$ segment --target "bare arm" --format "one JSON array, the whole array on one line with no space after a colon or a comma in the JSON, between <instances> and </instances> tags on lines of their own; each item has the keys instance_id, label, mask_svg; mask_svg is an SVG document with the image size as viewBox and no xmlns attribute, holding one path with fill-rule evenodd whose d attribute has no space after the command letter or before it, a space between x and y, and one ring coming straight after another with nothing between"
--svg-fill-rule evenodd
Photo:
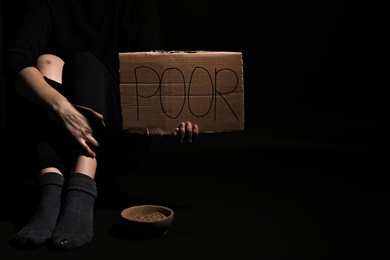
<instances>
[{"instance_id":1,"label":"bare arm","mask_svg":"<svg viewBox=\"0 0 390 260\"><path fill-rule=\"evenodd\" d=\"M42 75L37 68L33 67L27 67L20 72L16 80L16 89L22 96L30 101L43 107L56 113L63 104L68 102L67 99L50 86L44 79Z\"/></svg>"},{"instance_id":2,"label":"bare arm","mask_svg":"<svg viewBox=\"0 0 390 260\"><path fill-rule=\"evenodd\" d=\"M94 152L90 148L88 144L98 147L98 142L92 137L92 130L86 118L62 95L47 83L38 69L34 67L28 67L22 70L21 70L16 80L16 88L19 93L28 100L45 108L55 113L63 124L74 137L92 158L96 156Z\"/></svg>"}]
</instances>

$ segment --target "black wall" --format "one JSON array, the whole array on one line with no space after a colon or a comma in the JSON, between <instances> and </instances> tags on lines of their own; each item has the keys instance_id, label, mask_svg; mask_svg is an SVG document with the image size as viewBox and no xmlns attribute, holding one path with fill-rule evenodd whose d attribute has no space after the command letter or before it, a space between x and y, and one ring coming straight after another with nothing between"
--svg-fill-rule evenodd
<instances>
[{"instance_id":1,"label":"black wall","mask_svg":"<svg viewBox=\"0 0 390 260\"><path fill-rule=\"evenodd\" d=\"M384 129L386 116L385 109L387 98L382 80L385 76L384 68L380 62L384 54L385 30L385 17L380 6L365 3L342 1L261 1L255 6L241 2L234 4L199 1L193 4L177 2L174 7L161 4L168 43L171 49L197 49L239 51L243 51L245 80L247 125L259 129L277 130L279 126L286 127L283 134L290 134L315 137L322 133L328 134L345 131L341 138L371 138L370 133L379 133Z\"/></svg>"},{"instance_id":2,"label":"black wall","mask_svg":"<svg viewBox=\"0 0 390 260\"><path fill-rule=\"evenodd\" d=\"M4 85L4 80L2 76L2 72L3 70L1 62L2 58L2 53L0 50L0 129L4 129L6 126L6 103L5 94L6 96ZM3 32L2 30L3 26L2 19L0 19L0 47L3 43ZM3 18L2 11L2 2L0 2L0 12L1 16L0 17Z\"/></svg>"},{"instance_id":3,"label":"black wall","mask_svg":"<svg viewBox=\"0 0 390 260\"><path fill-rule=\"evenodd\" d=\"M264 133L296 138L308 138L326 140L347 140L353 142L381 142L387 129L385 108L387 100L385 93L387 86L383 82L385 71L381 63L385 43L385 16L381 14L384 9L378 6L346 1L259 1L256 6L241 1L234 4L224 1L157 1L161 12L167 49L174 50L243 51L244 65L246 120L247 129ZM18 7L25 1L19 0L2 0L5 38L18 21Z\"/></svg>"}]
</instances>

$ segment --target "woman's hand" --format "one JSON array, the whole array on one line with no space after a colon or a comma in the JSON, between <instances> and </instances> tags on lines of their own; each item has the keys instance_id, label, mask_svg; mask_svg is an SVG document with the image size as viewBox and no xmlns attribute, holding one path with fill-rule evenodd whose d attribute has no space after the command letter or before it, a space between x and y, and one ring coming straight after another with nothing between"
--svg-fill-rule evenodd
<instances>
[{"instance_id":1,"label":"woman's hand","mask_svg":"<svg viewBox=\"0 0 390 260\"><path fill-rule=\"evenodd\" d=\"M91 124L85 116L61 94L47 83L42 76L41 72L35 67L28 67L20 71L15 83L16 90L25 98L30 101L45 108L56 115L60 121L68 131L70 133L86 152L89 156L94 157L96 156L95 152L90 147L97 147L100 145L93 136L93 132L91 126ZM92 120L97 119L104 127L103 116L88 108L82 107L77 107L88 112L88 115L92 114Z\"/></svg>"},{"instance_id":2,"label":"woman's hand","mask_svg":"<svg viewBox=\"0 0 390 260\"><path fill-rule=\"evenodd\" d=\"M189 121L185 121L187 122L182 122L177 128L176 127L172 133L172 137L173 136L175 141L181 143L192 143L196 141L198 137L199 133L199 128L197 124L193 124Z\"/></svg>"},{"instance_id":3,"label":"woman's hand","mask_svg":"<svg viewBox=\"0 0 390 260\"><path fill-rule=\"evenodd\" d=\"M99 145L98 141L93 137L93 131L87 118L81 113L70 103L67 103L62 105L58 112L59 117L64 126L68 131L75 139L87 153L90 157L94 158L96 156L95 152L91 149L91 145L92 146L97 148ZM88 109L101 121L104 126L103 117L99 114L92 110Z\"/></svg>"}]
</instances>

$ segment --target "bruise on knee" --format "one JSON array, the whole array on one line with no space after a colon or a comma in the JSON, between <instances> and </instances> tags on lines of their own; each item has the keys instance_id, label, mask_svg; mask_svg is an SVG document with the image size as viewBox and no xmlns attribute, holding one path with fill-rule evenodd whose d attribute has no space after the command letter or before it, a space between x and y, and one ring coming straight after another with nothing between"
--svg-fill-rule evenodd
<instances>
[{"instance_id":1,"label":"bruise on knee","mask_svg":"<svg viewBox=\"0 0 390 260\"><path fill-rule=\"evenodd\" d=\"M37 60L36 66L43 76L44 76L59 83L62 83L62 72L64 64L63 60L57 56L49 54L45 54L40 56Z\"/></svg>"}]
</instances>

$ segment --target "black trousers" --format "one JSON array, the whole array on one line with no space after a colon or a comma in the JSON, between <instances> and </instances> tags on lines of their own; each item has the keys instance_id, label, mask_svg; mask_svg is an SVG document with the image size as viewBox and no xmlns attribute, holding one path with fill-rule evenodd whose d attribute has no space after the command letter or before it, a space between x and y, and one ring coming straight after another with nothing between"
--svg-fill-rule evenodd
<instances>
[{"instance_id":1,"label":"black trousers","mask_svg":"<svg viewBox=\"0 0 390 260\"><path fill-rule=\"evenodd\" d=\"M72 104L89 108L104 116L105 126L88 110L77 108L90 122L95 139L99 142L99 148L91 147L96 153L98 157L100 151L113 143L122 132L122 128L119 87L118 83L105 65L103 60L90 53L83 52L75 55L65 61L63 72L62 84L47 78L45 78L50 85L65 96ZM66 174L71 157L75 155L85 153L81 147L59 122L55 115L48 111L44 111L39 117L39 128L36 145L37 165L36 164L37 171L47 167L56 167Z\"/></svg>"}]
</instances>

